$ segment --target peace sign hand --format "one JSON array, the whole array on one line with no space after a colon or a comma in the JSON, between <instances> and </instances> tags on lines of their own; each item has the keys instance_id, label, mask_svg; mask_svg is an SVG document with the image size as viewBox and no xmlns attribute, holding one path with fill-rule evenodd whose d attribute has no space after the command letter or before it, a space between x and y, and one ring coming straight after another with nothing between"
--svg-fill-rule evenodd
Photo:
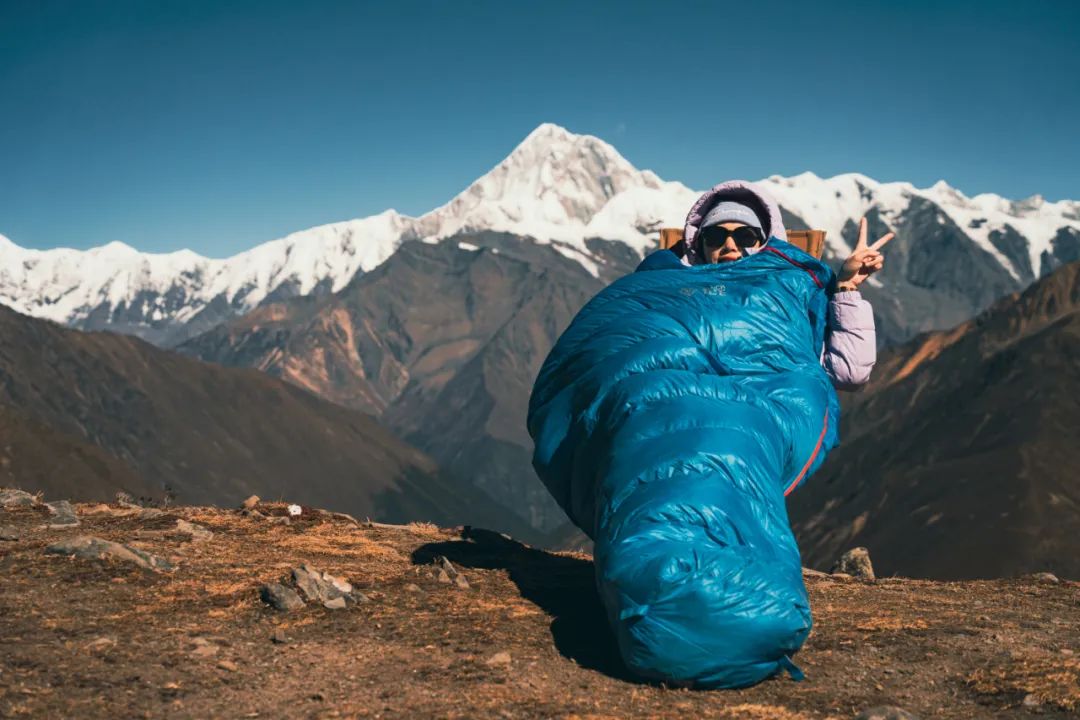
<instances>
[{"instance_id":1,"label":"peace sign hand","mask_svg":"<svg viewBox=\"0 0 1080 720\"><path fill-rule=\"evenodd\" d=\"M865 217L860 220L858 240L852 253L844 262L838 275L838 290L854 290L873 273L883 269L884 258L880 250L889 241L895 237L895 233L890 232L880 238L871 245L867 246L867 221Z\"/></svg>"}]
</instances>

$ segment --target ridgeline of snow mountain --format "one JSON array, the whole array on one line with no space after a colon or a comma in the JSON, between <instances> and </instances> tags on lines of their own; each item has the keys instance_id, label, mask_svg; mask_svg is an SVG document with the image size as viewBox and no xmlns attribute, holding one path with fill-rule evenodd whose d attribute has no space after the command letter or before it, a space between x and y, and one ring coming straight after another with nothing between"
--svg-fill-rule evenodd
<instances>
[{"instance_id":1,"label":"ridgeline of snow mountain","mask_svg":"<svg viewBox=\"0 0 1080 720\"><path fill-rule=\"evenodd\" d=\"M186 250L165 254L142 253L117 241L88 251L23 249L0 234L0 302L24 313L82 329L105 329L134 334L161 345L174 345L265 303L296 296L340 291L358 274L378 268L405 240L436 242L464 235L477 237L490 232L526 237L582 264L593 276L605 274L589 240L601 239L623 243L640 256L655 246L659 227L679 226L698 193L677 182L665 182L648 170L638 170L608 144L593 136L577 135L553 124L542 124L503 161L445 205L415 219L390 210L371 217L325 225L294 233L225 259L210 259ZM1080 258L1080 202L1047 202L1038 196L1015 202L990 193L968 198L942 181L924 190L904 182L881 183L853 172L824 180L809 172L790 178L772 176L760 181L780 202L792 227L815 227L828 231L827 259L843 257L852 242L855 220L868 213L876 231L890 228L913 241L900 254L900 269L879 276L880 313L892 330L882 334L886 341L902 340L919 331L945 327L965 320L1001 294L1018 290L1058 266ZM962 265L975 268L944 282L927 265Z\"/></svg>"}]
</instances>

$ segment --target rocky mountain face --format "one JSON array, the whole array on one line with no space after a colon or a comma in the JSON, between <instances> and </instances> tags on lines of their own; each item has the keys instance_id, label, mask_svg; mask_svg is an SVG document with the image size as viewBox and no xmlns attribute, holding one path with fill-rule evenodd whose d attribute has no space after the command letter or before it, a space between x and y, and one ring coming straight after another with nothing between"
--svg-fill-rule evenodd
<instances>
[{"instance_id":1,"label":"rocky mountain face","mask_svg":"<svg viewBox=\"0 0 1080 720\"><path fill-rule=\"evenodd\" d=\"M401 243L419 239L434 242L467 234L512 234L580 263L591 275L602 276L601 260L589 245L596 238L621 243L638 257L656 246L659 228L680 226L698 193L677 182L664 181L648 170L638 170L605 141L545 123L535 130L498 165L443 206L414 219L389 210L375 216L310 228L226 259L209 259L188 251L163 254L141 253L119 242L83 252L66 249L26 250L0 235L0 302L24 313L82 329L105 329L134 334L163 346L173 346L228 319L288 297L336 292L389 259ZM969 198L943 182L921 189L904 182L882 183L854 172L826 179L807 173L792 177L773 176L758 181L776 196L794 227L811 226L828 231L827 258L841 260L852 245L854 222L869 213L878 231L890 228L899 234L888 250L895 257L870 290L877 302L883 342L899 342L925 330L946 328L969 317L1002 293L1017 290L1059 266L1080 257L1080 202L1047 202L1038 196L1015 202L990 193Z\"/></svg>"},{"instance_id":2,"label":"rocky mountain face","mask_svg":"<svg viewBox=\"0 0 1080 720\"><path fill-rule=\"evenodd\" d=\"M180 345L178 351L224 365L258 368L347 407L372 413L407 440L434 457L443 469L516 510L532 525L547 532L566 520L531 470L531 441L523 424L532 382L552 344L577 311L605 282L586 271L579 263L511 235L486 233L458 236L454 243L406 243L378 269L357 278L341 292L321 298L301 298L270 304ZM615 277L628 271L637 258L621 244L596 241L590 244L605 276Z\"/></svg>"},{"instance_id":3,"label":"rocky mountain face","mask_svg":"<svg viewBox=\"0 0 1080 720\"><path fill-rule=\"evenodd\" d=\"M80 499L103 499L119 490L160 499L167 492L179 500L232 505L253 493L382 519L424 519L445 523L480 523L528 535L528 528L513 523L513 515L481 494L441 476L433 459L403 442L365 414L337 405L262 373L214 366L159 349L135 338L116 334L77 332L0 307L0 431L0 482Z\"/></svg>"},{"instance_id":4,"label":"rocky mountain face","mask_svg":"<svg viewBox=\"0 0 1080 720\"><path fill-rule=\"evenodd\" d=\"M823 567L841 550L856 544L870 549L879 573L950 579L1003 577L1031 571L1050 571L1066 577L1080 577L1075 541L1080 532L1080 446L1076 443L1080 409L1080 262L1062 266L1020 294L1009 295L975 318L946 331L926 333L882 356L865 391L844 397L840 445L808 485L790 498L789 511L807 564Z\"/></svg>"}]
</instances>

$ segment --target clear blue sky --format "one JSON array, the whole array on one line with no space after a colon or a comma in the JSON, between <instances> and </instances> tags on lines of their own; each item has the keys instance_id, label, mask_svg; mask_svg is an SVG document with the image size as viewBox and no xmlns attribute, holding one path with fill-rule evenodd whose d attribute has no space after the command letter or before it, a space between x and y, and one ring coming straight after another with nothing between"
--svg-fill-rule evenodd
<instances>
[{"instance_id":1,"label":"clear blue sky","mask_svg":"<svg viewBox=\"0 0 1080 720\"><path fill-rule=\"evenodd\" d=\"M118 239L148 252L185 248L220 257L302 228L394 209L416 215L443 203L502 159L536 125L546 120L611 141L633 164L700 189L728 177L758 178L773 174L861 172L883 181L908 180L922 187L942 178L969 194L990 191L1017 198L1039 193L1050 199L1080 198L1080 3L1076 2L627 2L365 2L0 0L0 232L25 247L89 247Z\"/></svg>"}]
</instances>

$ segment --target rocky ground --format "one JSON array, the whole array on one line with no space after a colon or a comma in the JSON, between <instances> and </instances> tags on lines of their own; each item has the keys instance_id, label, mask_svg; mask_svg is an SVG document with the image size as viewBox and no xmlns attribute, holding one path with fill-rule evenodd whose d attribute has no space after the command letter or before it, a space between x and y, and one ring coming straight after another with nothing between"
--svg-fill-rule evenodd
<instances>
[{"instance_id":1,"label":"rocky ground","mask_svg":"<svg viewBox=\"0 0 1080 720\"><path fill-rule=\"evenodd\" d=\"M1075 717L1080 713L1080 583L1035 577L987 582L934 582L889 578L873 581L811 573L807 578L815 619L814 631L796 661L807 674L803 683L780 677L743 691L698 691L641 683L627 676L618 659L594 589L588 556L537 551L490 532L439 529L428 525L378 526L304 508L258 503L237 511L198 507L146 509L128 504L53 506L0 490L0 603L0 717L294 717L591 718L658 717L789 719L876 717L918 718ZM887 715L879 706L902 707Z\"/></svg>"}]
</instances>

